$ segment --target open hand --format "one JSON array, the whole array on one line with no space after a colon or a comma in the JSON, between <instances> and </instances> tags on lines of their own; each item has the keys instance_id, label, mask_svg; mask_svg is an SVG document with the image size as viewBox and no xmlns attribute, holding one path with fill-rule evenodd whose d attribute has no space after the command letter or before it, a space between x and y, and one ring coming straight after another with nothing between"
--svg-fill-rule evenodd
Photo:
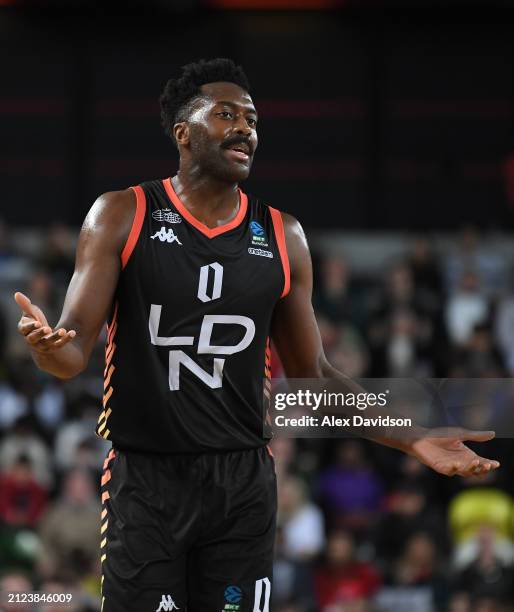
<instances>
[{"instance_id":1,"label":"open hand","mask_svg":"<svg viewBox=\"0 0 514 612\"><path fill-rule=\"evenodd\" d=\"M19 291L14 294L15 300L23 312L22 316L18 324L18 330L32 350L43 353L49 353L61 348L76 336L76 331L60 328L52 330L44 314L40 308L31 302L29 298Z\"/></svg>"},{"instance_id":2,"label":"open hand","mask_svg":"<svg viewBox=\"0 0 514 612\"><path fill-rule=\"evenodd\" d=\"M473 431L456 427L432 429L422 438L418 439L411 444L410 453L423 463L437 472L449 476L459 475L464 477L484 475L499 467L501 463L480 456L465 445L464 441L484 442L492 439L496 434L492 431Z\"/></svg>"}]
</instances>

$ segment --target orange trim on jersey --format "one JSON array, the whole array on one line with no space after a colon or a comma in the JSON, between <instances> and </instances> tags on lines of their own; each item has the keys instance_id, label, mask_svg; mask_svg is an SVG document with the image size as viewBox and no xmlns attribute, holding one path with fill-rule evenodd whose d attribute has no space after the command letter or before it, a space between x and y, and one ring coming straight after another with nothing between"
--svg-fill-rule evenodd
<instances>
[{"instance_id":1,"label":"orange trim on jersey","mask_svg":"<svg viewBox=\"0 0 514 612\"><path fill-rule=\"evenodd\" d=\"M114 312L112 318L111 323L106 323L107 336L106 340L106 344L109 345L116 330L117 324L116 320L117 318L118 306L118 302L116 302L115 305Z\"/></svg>"},{"instance_id":2,"label":"orange trim on jersey","mask_svg":"<svg viewBox=\"0 0 514 612\"><path fill-rule=\"evenodd\" d=\"M112 342L112 338L116 332L117 326L117 322L118 321L114 320L114 324L108 333L107 342L109 344Z\"/></svg>"},{"instance_id":3,"label":"orange trim on jersey","mask_svg":"<svg viewBox=\"0 0 514 612\"><path fill-rule=\"evenodd\" d=\"M105 485L111 478L111 473L110 469L106 469L102 477L101 482L101 486Z\"/></svg>"},{"instance_id":4,"label":"orange trim on jersey","mask_svg":"<svg viewBox=\"0 0 514 612\"><path fill-rule=\"evenodd\" d=\"M115 367L115 366L111 364L107 373L107 376L105 380L104 381L104 390L106 389L110 382L113 371L114 373Z\"/></svg>"},{"instance_id":5,"label":"orange trim on jersey","mask_svg":"<svg viewBox=\"0 0 514 612\"><path fill-rule=\"evenodd\" d=\"M135 247L141 231L145 215L146 207L146 199L144 191L140 186L131 187L136 196L136 210L131 229L125 245L121 254L122 269L124 269Z\"/></svg>"},{"instance_id":6,"label":"orange trim on jersey","mask_svg":"<svg viewBox=\"0 0 514 612\"><path fill-rule=\"evenodd\" d=\"M280 298L284 297L289 293L290 287L290 267L285 236L283 221L281 213L276 209L269 207L269 210L271 215L280 256L281 258L285 280L284 281L284 288Z\"/></svg>"},{"instance_id":7,"label":"orange trim on jersey","mask_svg":"<svg viewBox=\"0 0 514 612\"><path fill-rule=\"evenodd\" d=\"M107 324L107 328L108 336L107 342L110 343L111 339L112 339L113 329L115 325L117 317L118 311L118 303L116 300L113 314L112 319L110 324Z\"/></svg>"},{"instance_id":8,"label":"orange trim on jersey","mask_svg":"<svg viewBox=\"0 0 514 612\"><path fill-rule=\"evenodd\" d=\"M174 206L187 221L206 236L211 239L236 227L242 222L246 214L248 205L248 199L246 195L242 190L238 188L240 200L239 210L234 218L226 224L214 228L210 228L194 217L181 201L175 191L172 185L171 178L163 180L163 184L168 195Z\"/></svg>"},{"instance_id":9,"label":"orange trim on jersey","mask_svg":"<svg viewBox=\"0 0 514 612\"><path fill-rule=\"evenodd\" d=\"M111 449L108 456L104 461L103 467L104 471L107 467L110 461L115 457L115 453L114 449Z\"/></svg>"},{"instance_id":10,"label":"orange trim on jersey","mask_svg":"<svg viewBox=\"0 0 514 612\"><path fill-rule=\"evenodd\" d=\"M108 400L109 400L113 392L113 388L111 385L105 394L104 393L103 400L103 406L105 409Z\"/></svg>"}]
</instances>

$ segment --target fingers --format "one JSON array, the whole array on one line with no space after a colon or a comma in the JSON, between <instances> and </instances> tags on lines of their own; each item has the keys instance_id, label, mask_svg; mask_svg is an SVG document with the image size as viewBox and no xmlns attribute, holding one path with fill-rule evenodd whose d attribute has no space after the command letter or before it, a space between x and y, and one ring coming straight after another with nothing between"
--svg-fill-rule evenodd
<instances>
[{"instance_id":1,"label":"fingers","mask_svg":"<svg viewBox=\"0 0 514 612\"><path fill-rule=\"evenodd\" d=\"M14 294L14 298L19 307L27 314L31 314L31 304L32 306L30 299L22 293L21 292L17 292Z\"/></svg>"},{"instance_id":2,"label":"fingers","mask_svg":"<svg viewBox=\"0 0 514 612\"><path fill-rule=\"evenodd\" d=\"M500 463L495 460L491 460L479 457L460 469L456 473L461 476L466 477L481 477L485 476L492 471L500 467Z\"/></svg>"},{"instance_id":3,"label":"fingers","mask_svg":"<svg viewBox=\"0 0 514 612\"><path fill-rule=\"evenodd\" d=\"M36 322L32 324L27 324L27 327L33 326L34 328L37 324L39 327L27 334L24 334L28 343L32 345L35 345L51 332L51 330L49 327L43 326L37 322Z\"/></svg>"},{"instance_id":4,"label":"fingers","mask_svg":"<svg viewBox=\"0 0 514 612\"><path fill-rule=\"evenodd\" d=\"M76 334L75 330L71 330L67 332L66 331L64 335L55 341L54 346L56 348L60 348L65 345L73 339L76 335Z\"/></svg>"},{"instance_id":5,"label":"fingers","mask_svg":"<svg viewBox=\"0 0 514 612\"><path fill-rule=\"evenodd\" d=\"M20 292L15 292L14 297L15 301L25 314L32 318L37 320L43 325L48 326L48 322L45 315L42 311L37 305L33 304L27 296Z\"/></svg>"},{"instance_id":6,"label":"fingers","mask_svg":"<svg viewBox=\"0 0 514 612\"><path fill-rule=\"evenodd\" d=\"M52 350L55 348L60 348L66 344L76 336L75 330L70 330L68 331L63 328L61 328L51 333L42 337L39 343L42 349L46 351Z\"/></svg>"},{"instance_id":7,"label":"fingers","mask_svg":"<svg viewBox=\"0 0 514 612\"><path fill-rule=\"evenodd\" d=\"M491 440L495 437L495 431L478 431L464 430L463 435L463 439L469 441L483 442Z\"/></svg>"},{"instance_id":8,"label":"fingers","mask_svg":"<svg viewBox=\"0 0 514 612\"><path fill-rule=\"evenodd\" d=\"M463 463L462 461L453 461L436 464L434 468L436 471L447 476L476 477L483 477L501 466L497 460L492 460L477 456L474 460Z\"/></svg>"},{"instance_id":9,"label":"fingers","mask_svg":"<svg viewBox=\"0 0 514 612\"><path fill-rule=\"evenodd\" d=\"M41 328L41 323L31 318L23 316L18 325L18 331L24 336L28 335L35 330Z\"/></svg>"},{"instance_id":10,"label":"fingers","mask_svg":"<svg viewBox=\"0 0 514 612\"><path fill-rule=\"evenodd\" d=\"M49 352L63 347L76 336L76 330L70 330L68 331L63 328L58 329L53 332L50 327L42 326L37 322L27 323L26 328L35 327L37 328L26 335L26 340L31 346L31 347L40 352Z\"/></svg>"}]
</instances>

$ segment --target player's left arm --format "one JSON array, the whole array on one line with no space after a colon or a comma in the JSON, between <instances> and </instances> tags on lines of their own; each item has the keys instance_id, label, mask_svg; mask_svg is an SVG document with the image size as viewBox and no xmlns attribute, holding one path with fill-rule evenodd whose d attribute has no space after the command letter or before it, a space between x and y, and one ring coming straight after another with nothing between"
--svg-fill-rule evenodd
<instances>
[{"instance_id":1,"label":"player's left arm","mask_svg":"<svg viewBox=\"0 0 514 612\"><path fill-rule=\"evenodd\" d=\"M342 381L349 391L358 392L364 391L361 386L343 373L338 371L326 360L319 331L312 304L312 262L306 238L302 228L298 221L290 215L282 213L291 274L290 291L277 305L274 312L272 328L272 338L276 347L288 378L335 378ZM492 469L499 467L499 462L481 457L465 445L464 441L486 441L494 438L494 432L478 432L457 428L447 429L444 437L435 429L432 434L420 428L420 436L409 441L385 437L373 437L374 441L398 449L415 456L422 462L441 474L467 476L487 473Z\"/></svg>"}]
</instances>

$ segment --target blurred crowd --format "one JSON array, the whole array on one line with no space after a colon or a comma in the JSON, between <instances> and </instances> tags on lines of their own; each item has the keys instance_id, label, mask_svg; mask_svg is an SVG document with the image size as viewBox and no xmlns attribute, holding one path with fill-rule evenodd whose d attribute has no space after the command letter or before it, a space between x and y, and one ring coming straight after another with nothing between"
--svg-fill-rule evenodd
<instances>
[{"instance_id":1,"label":"blurred crowd","mask_svg":"<svg viewBox=\"0 0 514 612\"><path fill-rule=\"evenodd\" d=\"M484 478L450 479L437 476L410 457L362 439L292 439L276 437L272 443L279 488L279 509L272 611L282 612L506 612L514 610L514 467L510 440L500 438L474 448L501 461L502 468ZM46 313L51 325L56 323L73 268L76 232L59 224L23 237L0 223L0 590L73 593L71 606L44 604L34 609L18 604L2 606L5 612L68 610L79 612L100 610L100 472L110 444L93 435L101 404L104 336L100 336L87 371L64 384L35 369L16 327L20 312L11 295L21 289ZM315 277L314 304L327 357L334 366L353 377L430 377L493 378L510 377L514 372L514 267L478 232L469 228L455 235L451 249L442 255L426 237L407 239L405 255L396 261L384 261L380 274L355 274L346 256L320 251L314 258ZM274 355L273 376L280 376L280 363Z\"/></svg>"}]
</instances>

